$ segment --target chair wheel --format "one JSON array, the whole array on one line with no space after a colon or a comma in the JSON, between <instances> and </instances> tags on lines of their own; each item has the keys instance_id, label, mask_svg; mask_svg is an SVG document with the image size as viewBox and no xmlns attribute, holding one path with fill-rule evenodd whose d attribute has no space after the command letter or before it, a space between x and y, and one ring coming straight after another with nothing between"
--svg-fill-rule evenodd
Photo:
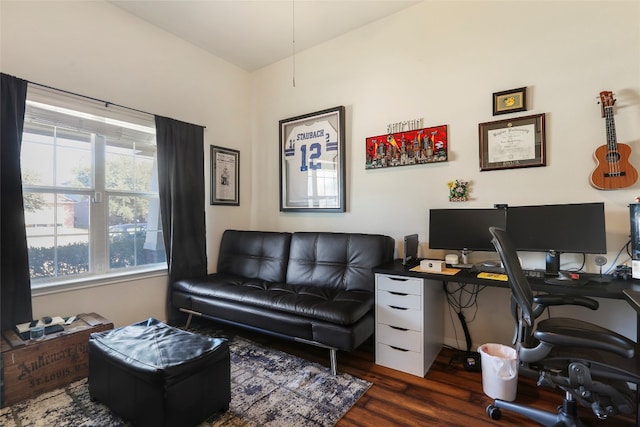
<instances>
[{"instance_id":1,"label":"chair wheel","mask_svg":"<svg viewBox=\"0 0 640 427\"><path fill-rule=\"evenodd\" d=\"M490 418L494 420L499 420L501 417L501 413L500 408L494 406L494 405L491 405L487 406L486 411Z\"/></svg>"}]
</instances>

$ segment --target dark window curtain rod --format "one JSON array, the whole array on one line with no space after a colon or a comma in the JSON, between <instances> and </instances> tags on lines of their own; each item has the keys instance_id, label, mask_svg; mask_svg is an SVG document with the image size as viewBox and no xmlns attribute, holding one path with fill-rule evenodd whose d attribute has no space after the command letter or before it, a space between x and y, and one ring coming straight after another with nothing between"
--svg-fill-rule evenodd
<instances>
[{"instance_id":1,"label":"dark window curtain rod","mask_svg":"<svg viewBox=\"0 0 640 427\"><path fill-rule=\"evenodd\" d=\"M108 101L96 98L91 97L73 92L34 82L28 81L28 83L47 89L51 90L56 91L70 95L80 97L101 103L107 108L111 106L117 107L144 114L150 115L155 117L156 114L151 113L141 110L125 106ZM206 126L196 125L201 127L206 130Z\"/></svg>"}]
</instances>

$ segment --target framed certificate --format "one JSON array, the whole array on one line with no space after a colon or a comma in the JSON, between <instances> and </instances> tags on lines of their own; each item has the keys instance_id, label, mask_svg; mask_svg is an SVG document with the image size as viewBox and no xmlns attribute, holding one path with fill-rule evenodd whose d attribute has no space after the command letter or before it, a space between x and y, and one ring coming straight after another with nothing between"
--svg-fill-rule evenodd
<instances>
[{"instance_id":1,"label":"framed certificate","mask_svg":"<svg viewBox=\"0 0 640 427\"><path fill-rule=\"evenodd\" d=\"M345 126L344 120L345 110L344 106L340 106L279 121L280 149L280 211L303 212L345 212L345 148L344 144Z\"/></svg>"},{"instance_id":2,"label":"framed certificate","mask_svg":"<svg viewBox=\"0 0 640 427\"><path fill-rule=\"evenodd\" d=\"M211 186L211 205L226 205L239 206L239 151L212 145L210 151L211 177L210 188Z\"/></svg>"},{"instance_id":3,"label":"framed certificate","mask_svg":"<svg viewBox=\"0 0 640 427\"><path fill-rule=\"evenodd\" d=\"M542 166L546 166L545 150L546 152L544 113L540 114L479 124L480 158L480 171L503 169Z\"/></svg>"}]
</instances>

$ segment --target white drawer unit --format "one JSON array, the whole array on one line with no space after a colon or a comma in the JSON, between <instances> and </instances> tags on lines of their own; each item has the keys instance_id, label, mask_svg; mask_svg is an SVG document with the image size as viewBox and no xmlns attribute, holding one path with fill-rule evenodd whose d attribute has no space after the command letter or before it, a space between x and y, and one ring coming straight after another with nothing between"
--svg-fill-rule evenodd
<instances>
[{"instance_id":1,"label":"white drawer unit","mask_svg":"<svg viewBox=\"0 0 640 427\"><path fill-rule=\"evenodd\" d=\"M423 377L426 373L442 347L443 339L444 294L441 281L411 277L376 273L376 331L375 362L380 365Z\"/></svg>"}]
</instances>

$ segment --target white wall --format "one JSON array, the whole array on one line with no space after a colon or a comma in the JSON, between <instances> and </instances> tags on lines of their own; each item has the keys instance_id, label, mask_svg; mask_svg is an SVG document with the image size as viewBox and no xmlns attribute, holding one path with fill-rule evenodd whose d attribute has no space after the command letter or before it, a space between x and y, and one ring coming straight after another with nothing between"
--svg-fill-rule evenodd
<instances>
[{"instance_id":1,"label":"white wall","mask_svg":"<svg viewBox=\"0 0 640 427\"><path fill-rule=\"evenodd\" d=\"M175 119L206 126L204 146L207 178L209 165L209 145L217 145L241 150L240 207L209 206L209 183L206 179L206 213L209 232L207 237L209 270L213 269L217 259L217 249L221 230L232 227L243 228L249 224L251 191L250 109L250 83L249 74L105 2L53 1L0 1L0 68L2 72L35 82ZM71 314L96 311L121 326L152 316L165 319L166 275L70 292L34 296L34 316Z\"/></svg>"},{"instance_id":2,"label":"white wall","mask_svg":"<svg viewBox=\"0 0 640 427\"><path fill-rule=\"evenodd\" d=\"M606 192L591 188L588 180L596 164L591 156L597 147L606 143L604 123L597 100L600 90L613 90L617 96L616 124L618 141L632 146L631 163L640 168L640 2L485 2L437 2L427 1L295 56L296 84L293 88L291 58L253 73L254 157L262 160L253 167L252 226L259 229L292 230L326 230L376 232L392 235L398 243L406 233L418 232L422 243L422 257L443 257L442 251L428 251L428 209L446 207L492 207L495 203L532 204L604 201L607 219L609 267L629 236L628 206L638 194L638 183L631 188ZM347 113L346 155L348 213L338 214L280 213L278 201L278 120L335 106L345 105ZM547 167L479 172L478 123L546 112ZM365 138L386 133L386 124L424 116L425 126L448 125L450 159L447 163L365 171ZM470 327L475 344L492 341L507 342L512 336L507 290L487 289L480 293L478 312ZM606 301L594 319L635 338L635 313L622 301ZM528 112L492 117L492 92L527 86ZM446 183L453 179L472 180L471 202L449 203ZM527 267L536 268L544 266L543 254L521 254ZM455 343L454 322L447 321L446 342ZM571 256L564 255L562 268L579 266ZM587 257L587 270L597 272L592 256ZM459 345L464 347L464 337L458 328ZM616 264L626 260L626 253Z\"/></svg>"},{"instance_id":3,"label":"white wall","mask_svg":"<svg viewBox=\"0 0 640 427\"><path fill-rule=\"evenodd\" d=\"M610 262L629 235L627 205L636 197L638 186L608 193L591 189L587 180L595 165L591 153L605 142L604 124L596 98L601 89L617 92L617 139L633 147L631 162L640 168L640 31L638 27L640 8L638 2L426 2L314 48L296 55L296 88L292 87L291 58L249 74L104 2L0 1L0 71L21 78L204 126L206 169L210 144L241 150L241 207L207 206L209 271L214 270L221 231L227 228L248 228L268 230L324 230L386 233L398 240L410 232L419 232L425 257L442 255L427 252L427 215L429 208L448 207L446 181L457 178L473 180L472 200L457 207L488 207L496 203L523 204L604 201L606 205ZM278 202L278 120L343 104L347 110L347 214L280 214ZM526 114L547 113L548 167L479 172L477 124L510 116L491 117L491 93L527 85L530 109ZM163 319L166 278L160 277L34 298L34 315L97 311L120 326L152 315ZM450 161L444 164L365 171L364 138L385 133L387 123L424 116L426 126L449 125ZM479 296L479 310L470 326L475 343L510 340L507 290L485 289ZM622 301L603 301L604 308L593 319L635 337L634 312ZM447 321L446 341L464 346L464 337ZM523 256L532 268L542 265L542 257ZM594 272L591 256L587 267Z\"/></svg>"}]
</instances>

